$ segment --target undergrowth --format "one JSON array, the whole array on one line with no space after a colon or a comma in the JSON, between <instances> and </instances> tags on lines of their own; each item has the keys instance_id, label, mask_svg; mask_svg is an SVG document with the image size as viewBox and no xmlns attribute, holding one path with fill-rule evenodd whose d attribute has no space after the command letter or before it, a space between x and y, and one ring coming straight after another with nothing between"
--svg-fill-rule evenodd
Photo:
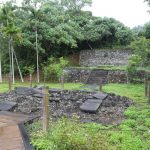
<instances>
[{"instance_id":1,"label":"undergrowth","mask_svg":"<svg viewBox=\"0 0 150 150\"><path fill-rule=\"evenodd\" d=\"M129 85L123 84L110 84L103 87L103 91L111 93L115 93L122 96L126 96L130 98L134 101L134 104L126 110L124 114L125 118L123 122L119 125L109 126L105 126L98 124L94 123L90 123L82 124L77 119L70 120L66 118L61 119L57 122L50 122L49 130L47 133L43 133L41 127L40 122L36 122L28 126L28 129L31 136L32 145L33 144L37 150L150 150L150 105L147 105L147 100L144 95L144 85L140 84L139 85L127 84Z\"/></svg>"}]
</instances>

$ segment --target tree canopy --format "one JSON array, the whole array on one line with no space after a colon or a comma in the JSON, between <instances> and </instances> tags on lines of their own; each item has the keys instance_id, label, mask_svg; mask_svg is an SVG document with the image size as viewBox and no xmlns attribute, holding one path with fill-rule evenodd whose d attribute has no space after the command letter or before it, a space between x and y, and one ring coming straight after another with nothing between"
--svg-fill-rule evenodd
<instances>
[{"instance_id":1,"label":"tree canopy","mask_svg":"<svg viewBox=\"0 0 150 150\"><path fill-rule=\"evenodd\" d=\"M133 38L133 34L132 30L124 25L120 22L112 18L108 18L94 17L90 11L83 11L83 7L92 5L92 0L24 0L21 6L17 6L13 0L10 0L1 6L0 11L0 19L3 25L0 31L4 33L11 32L15 32L15 36L20 40L15 40L14 44L14 48L22 66L29 66L33 65L36 66L36 49L38 50L39 56L39 60L40 64L48 60L49 57L54 56L59 57L67 55L84 49L105 48L111 48L115 46L124 46L129 45ZM35 31L37 31L38 36L37 41L35 40L36 36Z\"/></svg>"}]
</instances>

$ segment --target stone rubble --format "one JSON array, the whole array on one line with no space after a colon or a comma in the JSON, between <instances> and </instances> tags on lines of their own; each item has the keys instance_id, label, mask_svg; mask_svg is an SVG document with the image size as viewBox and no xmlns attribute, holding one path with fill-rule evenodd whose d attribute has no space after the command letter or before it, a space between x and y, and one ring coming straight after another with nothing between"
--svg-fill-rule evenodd
<instances>
[{"instance_id":1,"label":"stone rubble","mask_svg":"<svg viewBox=\"0 0 150 150\"><path fill-rule=\"evenodd\" d=\"M129 98L125 97L118 96L114 94L108 94L108 96L103 101L101 105L95 114L87 113L83 112L80 110L80 106L88 99L92 99L94 94L96 94L96 92L83 91L73 91L65 90L63 91L55 89L50 89L49 92L49 114L52 119L55 120L59 119L61 117L65 116L69 118L73 117L74 115L78 117L80 121L85 122L95 122L105 124L117 124L121 122L124 118L123 114L126 108L128 108L132 103L132 102ZM0 102L11 101L9 102L14 102L17 104L15 108L11 111L17 112L21 112L26 114L30 114L37 113L42 114L42 95L41 90L40 90L36 88L29 88L25 89L20 87L9 93L0 94Z\"/></svg>"}]
</instances>

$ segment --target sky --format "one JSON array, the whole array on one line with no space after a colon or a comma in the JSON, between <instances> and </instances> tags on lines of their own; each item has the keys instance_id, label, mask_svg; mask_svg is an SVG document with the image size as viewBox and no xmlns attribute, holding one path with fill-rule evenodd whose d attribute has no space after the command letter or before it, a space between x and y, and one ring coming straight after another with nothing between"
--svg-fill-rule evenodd
<instances>
[{"instance_id":1,"label":"sky","mask_svg":"<svg viewBox=\"0 0 150 150\"><path fill-rule=\"evenodd\" d=\"M145 23L150 21L150 15L148 12L149 8L146 2L143 1L145 0L93 0L93 3L91 8L90 9L93 13L94 16L108 17L112 17L119 21L123 23L127 26L132 28L132 27L140 25L142 25Z\"/></svg>"},{"instance_id":2,"label":"sky","mask_svg":"<svg viewBox=\"0 0 150 150\"><path fill-rule=\"evenodd\" d=\"M144 0L93 0L93 3L91 8L85 8L91 10L94 16L106 17L110 17L114 18L119 21L123 23L127 26L131 28L139 25L143 25L145 23L150 21L150 15L148 12L148 10L150 10L149 6L148 8L146 1L145 3ZM23 0L16 0L18 3L22 1ZM0 0L1 2L2 0ZM6 0L3 0L4 1Z\"/></svg>"}]
</instances>

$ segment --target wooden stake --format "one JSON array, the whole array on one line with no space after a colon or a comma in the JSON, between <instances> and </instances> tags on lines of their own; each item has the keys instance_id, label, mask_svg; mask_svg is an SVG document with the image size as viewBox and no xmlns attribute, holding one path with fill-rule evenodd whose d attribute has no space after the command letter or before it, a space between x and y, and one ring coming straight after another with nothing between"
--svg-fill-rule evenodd
<instances>
[{"instance_id":1,"label":"wooden stake","mask_svg":"<svg viewBox=\"0 0 150 150\"><path fill-rule=\"evenodd\" d=\"M148 82L148 102L150 105L150 79Z\"/></svg>"},{"instance_id":2,"label":"wooden stake","mask_svg":"<svg viewBox=\"0 0 150 150\"><path fill-rule=\"evenodd\" d=\"M100 81L99 90L102 91L102 79L100 79Z\"/></svg>"},{"instance_id":3,"label":"wooden stake","mask_svg":"<svg viewBox=\"0 0 150 150\"><path fill-rule=\"evenodd\" d=\"M30 74L30 87L32 87L32 74Z\"/></svg>"},{"instance_id":4,"label":"wooden stake","mask_svg":"<svg viewBox=\"0 0 150 150\"><path fill-rule=\"evenodd\" d=\"M148 79L145 79L145 83L144 81L145 85L145 97L148 97Z\"/></svg>"},{"instance_id":5,"label":"wooden stake","mask_svg":"<svg viewBox=\"0 0 150 150\"><path fill-rule=\"evenodd\" d=\"M49 97L48 88L44 87L43 90L44 95L43 98L43 131L46 132L47 132L49 123L49 114L48 116L49 112Z\"/></svg>"},{"instance_id":6,"label":"wooden stake","mask_svg":"<svg viewBox=\"0 0 150 150\"><path fill-rule=\"evenodd\" d=\"M64 76L62 75L60 79L61 81L61 89L64 90Z\"/></svg>"}]
</instances>

